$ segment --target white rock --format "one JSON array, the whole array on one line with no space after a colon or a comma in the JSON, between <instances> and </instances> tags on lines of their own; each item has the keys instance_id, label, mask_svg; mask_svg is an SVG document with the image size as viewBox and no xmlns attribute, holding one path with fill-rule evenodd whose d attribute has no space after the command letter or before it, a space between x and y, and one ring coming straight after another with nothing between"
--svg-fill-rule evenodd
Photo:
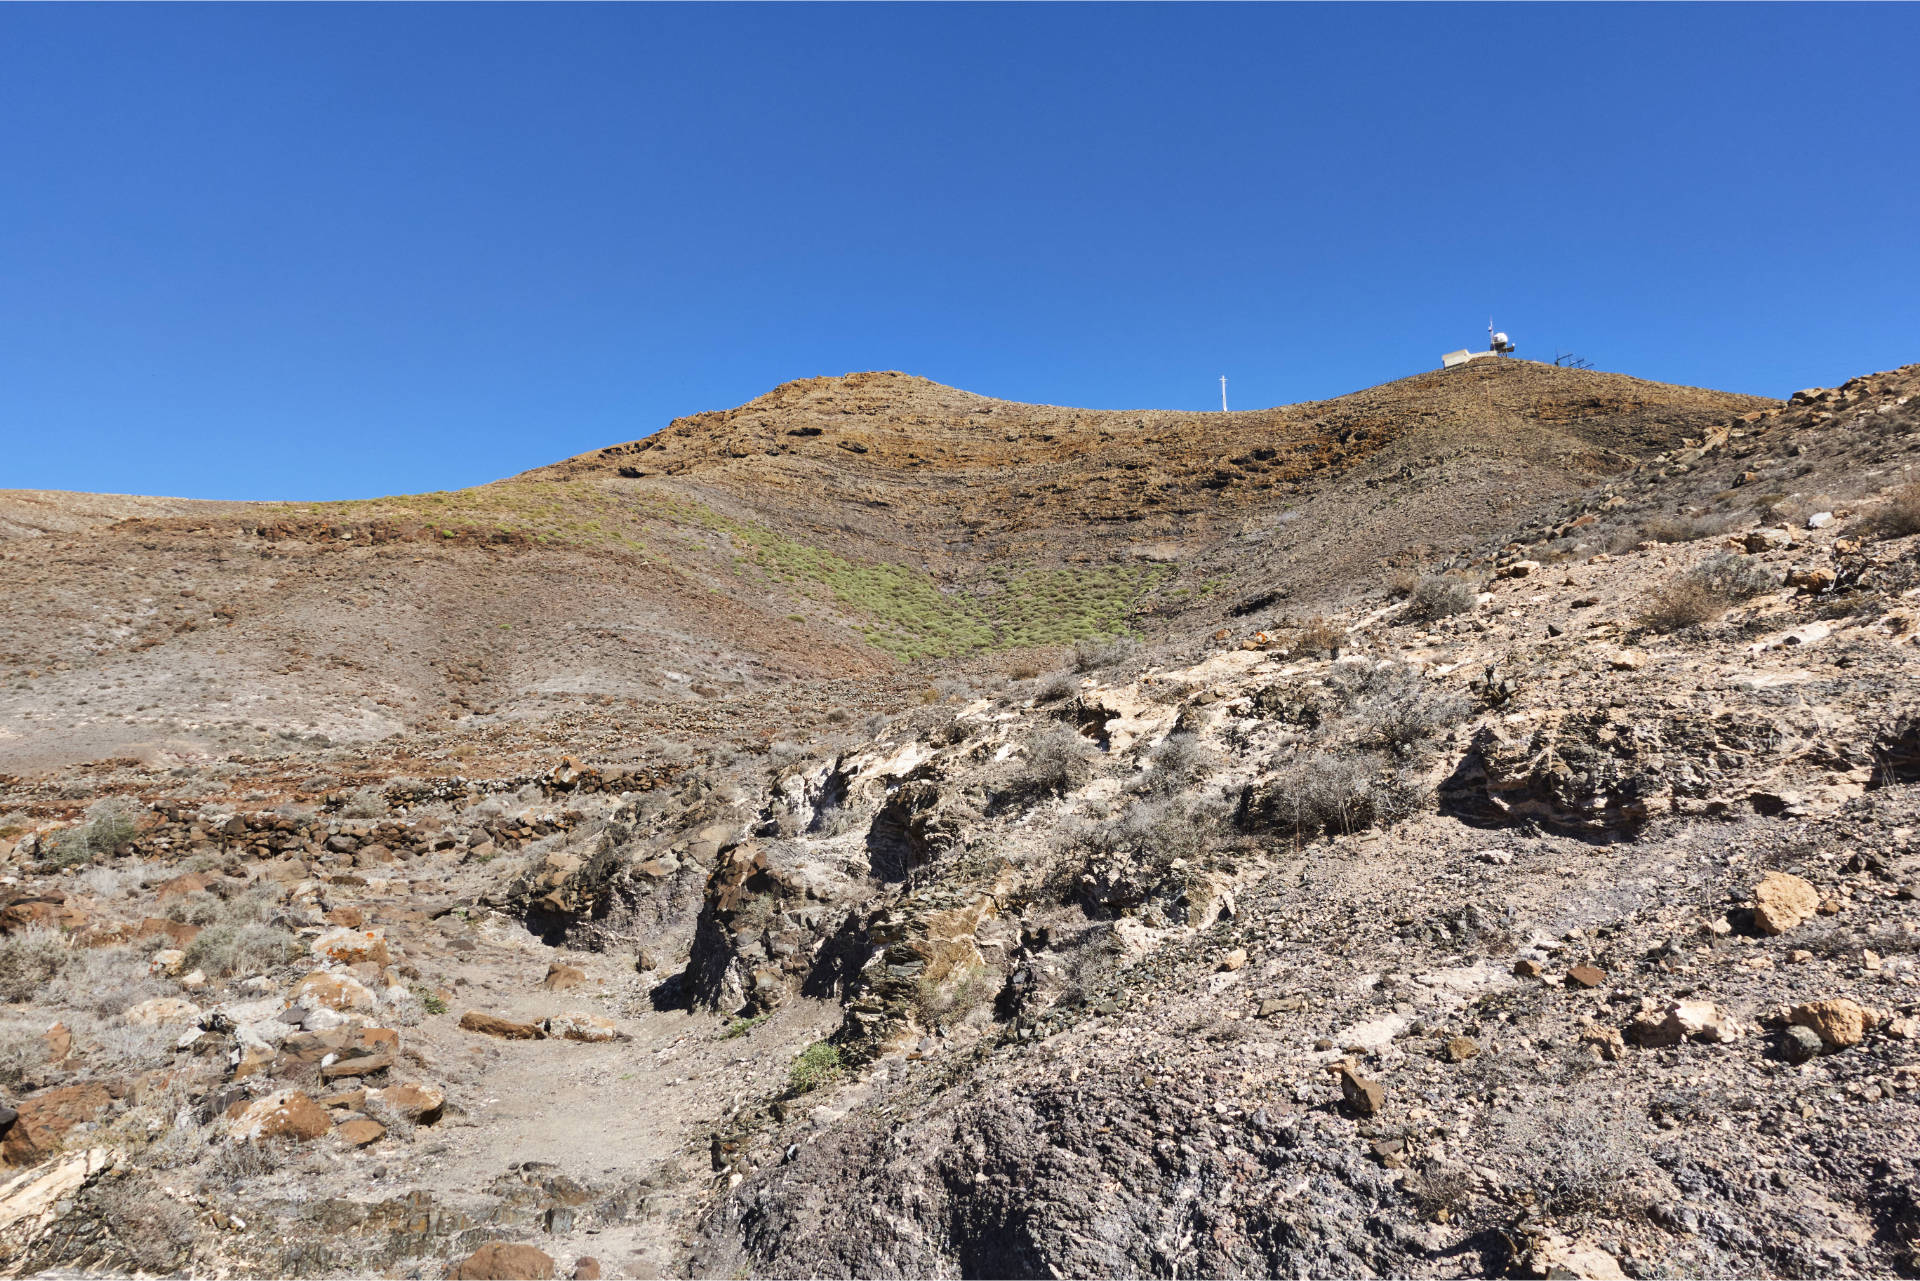
<instances>
[{"instance_id":1,"label":"white rock","mask_svg":"<svg viewBox=\"0 0 1920 1281\"><path fill-rule=\"evenodd\" d=\"M201 1017L201 1009L191 1002L179 997L158 997L130 1006L122 1016L127 1023L136 1026L159 1026L195 1022Z\"/></svg>"},{"instance_id":2,"label":"white rock","mask_svg":"<svg viewBox=\"0 0 1920 1281\"><path fill-rule=\"evenodd\" d=\"M1817 530L1832 524L1835 518L1832 512L1822 511L1809 516L1806 522L1807 528Z\"/></svg>"}]
</instances>

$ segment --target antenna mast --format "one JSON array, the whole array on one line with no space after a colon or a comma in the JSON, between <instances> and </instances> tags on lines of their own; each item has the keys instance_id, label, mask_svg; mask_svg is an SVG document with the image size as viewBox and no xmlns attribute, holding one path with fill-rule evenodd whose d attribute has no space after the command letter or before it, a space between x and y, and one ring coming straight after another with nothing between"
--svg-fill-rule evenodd
<instances>
[{"instance_id":1,"label":"antenna mast","mask_svg":"<svg viewBox=\"0 0 1920 1281\"><path fill-rule=\"evenodd\" d=\"M1226 386L1227 382L1226 376L1221 376L1219 380L1221 385L1222 407L1223 413L1228 411Z\"/></svg>"}]
</instances>

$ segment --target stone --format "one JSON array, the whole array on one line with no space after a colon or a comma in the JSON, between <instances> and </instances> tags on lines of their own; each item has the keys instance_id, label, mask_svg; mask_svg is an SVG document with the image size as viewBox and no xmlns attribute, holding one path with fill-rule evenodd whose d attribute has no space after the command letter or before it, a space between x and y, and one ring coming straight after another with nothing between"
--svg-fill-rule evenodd
<instances>
[{"instance_id":1,"label":"stone","mask_svg":"<svg viewBox=\"0 0 1920 1281\"><path fill-rule=\"evenodd\" d=\"M1530 1261L1532 1275L1563 1281L1626 1281L1625 1274L1612 1254L1585 1238L1575 1241L1556 1235L1551 1235L1534 1247Z\"/></svg>"},{"instance_id":2,"label":"stone","mask_svg":"<svg viewBox=\"0 0 1920 1281\"><path fill-rule=\"evenodd\" d=\"M603 1276L601 1265L597 1259L591 1256L584 1256L576 1261L572 1274L574 1281L600 1281Z\"/></svg>"},{"instance_id":3,"label":"stone","mask_svg":"<svg viewBox=\"0 0 1920 1281\"><path fill-rule=\"evenodd\" d=\"M1797 1024L1792 1024L1785 1028L1780 1038L1780 1049L1784 1058L1793 1063L1807 1062L1822 1052L1824 1045L1819 1035L1812 1028Z\"/></svg>"},{"instance_id":4,"label":"stone","mask_svg":"<svg viewBox=\"0 0 1920 1281\"><path fill-rule=\"evenodd\" d=\"M1608 976L1606 971L1590 964L1581 964L1571 968L1568 973L1569 981L1582 988L1589 989L1597 987L1607 981Z\"/></svg>"},{"instance_id":5,"label":"stone","mask_svg":"<svg viewBox=\"0 0 1920 1281\"><path fill-rule=\"evenodd\" d=\"M1611 653L1607 659L1609 667L1614 670L1623 671L1639 670L1646 664L1645 656L1639 652L1631 649L1620 649Z\"/></svg>"},{"instance_id":6,"label":"stone","mask_svg":"<svg viewBox=\"0 0 1920 1281\"><path fill-rule=\"evenodd\" d=\"M1642 1010L1629 1026L1627 1036L1637 1044L1650 1048L1663 1048L1676 1046L1687 1040L1715 1043L1728 1043L1740 1038L1742 1030L1738 1022L1711 1002L1680 1000Z\"/></svg>"},{"instance_id":7,"label":"stone","mask_svg":"<svg viewBox=\"0 0 1920 1281\"><path fill-rule=\"evenodd\" d=\"M1877 1021L1873 1012L1846 997L1795 1005L1789 1013L1789 1023L1811 1029L1828 1049L1843 1049L1859 1044Z\"/></svg>"},{"instance_id":8,"label":"stone","mask_svg":"<svg viewBox=\"0 0 1920 1281\"><path fill-rule=\"evenodd\" d=\"M118 1154L106 1148L94 1148L69 1154L41 1168L25 1171L0 1185L0 1256L16 1262L72 1206L76 1194L117 1164Z\"/></svg>"},{"instance_id":9,"label":"stone","mask_svg":"<svg viewBox=\"0 0 1920 1281\"><path fill-rule=\"evenodd\" d=\"M614 1041L620 1034L617 1026L611 1018L586 1012L572 1011L551 1017L546 1023L546 1030L549 1036L572 1041L596 1043Z\"/></svg>"},{"instance_id":10,"label":"stone","mask_svg":"<svg viewBox=\"0 0 1920 1281\"><path fill-rule=\"evenodd\" d=\"M1350 1107L1364 1116L1378 1115L1385 1107L1386 1095L1384 1087L1377 1082L1360 1076L1343 1064L1339 1070L1342 1095Z\"/></svg>"},{"instance_id":11,"label":"stone","mask_svg":"<svg viewBox=\"0 0 1920 1281\"><path fill-rule=\"evenodd\" d=\"M49 1060L56 1064L65 1060L72 1051L73 1037L70 1029L62 1022L55 1021L41 1037L47 1049Z\"/></svg>"},{"instance_id":12,"label":"stone","mask_svg":"<svg viewBox=\"0 0 1920 1281\"><path fill-rule=\"evenodd\" d=\"M344 965L367 961L383 966L389 964L391 959L382 930L336 927L315 938L311 946L314 955Z\"/></svg>"},{"instance_id":13,"label":"stone","mask_svg":"<svg viewBox=\"0 0 1920 1281\"><path fill-rule=\"evenodd\" d=\"M1448 1063L1459 1063L1478 1057L1481 1048L1474 1039L1464 1035L1450 1038L1442 1048L1442 1056Z\"/></svg>"},{"instance_id":14,"label":"stone","mask_svg":"<svg viewBox=\"0 0 1920 1281\"><path fill-rule=\"evenodd\" d=\"M1816 914L1821 903L1821 895L1813 885L1800 877L1779 871L1768 871L1752 891L1754 923L1764 934L1777 935L1785 933Z\"/></svg>"},{"instance_id":15,"label":"stone","mask_svg":"<svg viewBox=\"0 0 1920 1281\"><path fill-rule=\"evenodd\" d=\"M380 1140L386 1133L385 1127L378 1122L368 1118L360 1118L344 1122L333 1129L333 1136L354 1148L364 1148Z\"/></svg>"},{"instance_id":16,"label":"stone","mask_svg":"<svg viewBox=\"0 0 1920 1281\"><path fill-rule=\"evenodd\" d=\"M454 1265L447 1274L449 1281L551 1281L555 1276L554 1260L544 1252L532 1246L491 1241Z\"/></svg>"},{"instance_id":17,"label":"stone","mask_svg":"<svg viewBox=\"0 0 1920 1281\"><path fill-rule=\"evenodd\" d=\"M202 1010L189 1000L177 997L159 997L140 1002L126 1009L123 1015L124 1021L133 1026L160 1026L196 1022L201 1016Z\"/></svg>"},{"instance_id":18,"label":"stone","mask_svg":"<svg viewBox=\"0 0 1920 1281\"><path fill-rule=\"evenodd\" d=\"M243 1100L235 1104L229 1127L229 1135L234 1142L255 1142L278 1139L305 1141L321 1138L331 1129L331 1119L327 1111L301 1090L281 1090L251 1102Z\"/></svg>"},{"instance_id":19,"label":"stone","mask_svg":"<svg viewBox=\"0 0 1920 1281\"><path fill-rule=\"evenodd\" d=\"M552 962L542 984L547 990L567 990L584 984L587 980L585 972L578 967L558 962Z\"/></svg>"},{"instance_id":20,"label":"stone","mask_svg":"<svg viewBox=\"0 0 1920 1281\"><path fill-rule=\"evenodd\" d=\"M351 975L333 972L319 971L307 975L296 984L291 993L293 1002L304 1009L323 1008L341 1012L374 1010L377 999L372 991Z\"/></svg>"},{"instance_id":21,"label":"stone","mask_svg":"<svg viewBox=\"0 0 1920 1281\"><path fill-rule=\"evenodd\" d=\"M87 1083L44 1091L15 1101L16 1117L0 1141L0 1160L11 1166L35 1165L59 1149L63 1136L77 1125L97 1121L111 1104L113 1096L107 1087L99 1083Z\"/></svg>"},{"instance_id":22,"label":"stone","mask_svg":"<svg viewBox=\"0 0 1920 1281\"><path fill-rule=\"evenodd\" d=\"M1541 566L1540 562L1529 560L1520 560L1498 569L1493 577L1497 579L1515 579L1527 577L1539 570Z\"/></svg>"},{"instance_id":23,"label":"stone","mask_svg":"<svg viewBox=\"0 0 1920 1281\"><path fill-rule=\"evenodd\" d=\"M1832 524L1836 518L1831 511L1820 511L1807 516L1806 527L1810 530L1822 529Z\"/></svg>"},{"instance_id":24,"label":"stone","mask_svg":"<svg viewBox=\"0 0 1920 1281\"><path fill-rule=\"evenodd\" d=\"M479 1011L467 1011L460 1019L458 1025L461 1029L510 1040L546 1039L546 1032L537 1025L517 1022Z\"/></svg>"},{"instance_id":25,"label":"stone","mask_svg":"<svg viewBox=\"0 0 1920 1281\"><path fill-rule=\"evenodd\" d=\"M1618 1062L1623 1056L1626 1048L1621 1032L1613 1027L1597 1024L1583 1029L1579 1038L1580 1044L1587 1049L1598 1059L1605 1062Z\"/></svg>"},{"instance_id":26,"label":"stone","mask_svg":"<svg viewBox=\"0 0 1920 1281\"><path fill-rule=\"evenodd\" d=\"M1786 579L1787 585L1809 594L1820 594L1831 590L1837 581L1835 573L1830 569L1820 567L1806 568L1796 567L1788 572Z\"/></svg>"},{"instance_id":27,"label":"stone","mask_svg":"<svg viewBox=\"0 0 1920 1281\"><path fill-rule=\"evenodd\" d=\"M407 1081L376 1090L366 1091L366 1099L370 1105L378 1106L414 1124L430 1125L442 1118L446 1095L444 1089L428 1083Z\"/></svg>"},{"instance_id":28,"label":"stone","mask_svg":"<svg viewBox=\"0 0 1920 1281\"><path fill-rule=\"evenodd\" d=\"M1235 948L1228 952L1220 962L1219 969L1223 971L1237 971L1245 965L1247 958L1247 951L1243 948Z\"/></svg>"},{"instance_id":29,"label":"stone","mask_svg":"<svg viewBox=\"0 0 1920 1281\"><path fill-rule=\"evenodd\" d=\"M207 987L209 982L204 970L196 969L179 977L178 982L182 988L191 991L198 991Z\"/></svg>"},{"instance_id":30,"label":"stone","mask_svg":"<svg viewBox=\"0 0 1920 1281\"><path fill-rule=\"evenodd\" d=\"M185 966L185 954L183 950L175 948L162 948L153 953L149 959L148 972L151 977L172 977L178 975Z\"/></svg>"},{"instance_id":31,"label":"stone","mask_svg":"<svg viewBox=\"0 0 1920 1281\"><path fill-rule=\"evenodd\" d=\"M363 928L366 923L365 913L359 907L343 906L332 909L325 914L324 919L329 924L356 930Z\"/></svg>"},{"instance_id":32,"label":"stone","mask_svg":"<svg viewBox=\"0 0 1920 1281\"><path fill-rule=\"evenodd\" d=\"M1539 978L1544 974L1545 966L1537 960L1523 958L1515 962L1512 971L1516 977L1527 978Z\"/></svg>"},{"instance_id":33,"label":"stone","mask_svg":"<svg viewBox=\"0 0 1920 1281\"><path fill-rule=\"evenodd\" d=\"M1742 541L1745 550L1750 554L1758 554L1790 547L1792 543L1792 534L1787 528L1760 528L1747 532Z\"/></svg>"}]
</instances>

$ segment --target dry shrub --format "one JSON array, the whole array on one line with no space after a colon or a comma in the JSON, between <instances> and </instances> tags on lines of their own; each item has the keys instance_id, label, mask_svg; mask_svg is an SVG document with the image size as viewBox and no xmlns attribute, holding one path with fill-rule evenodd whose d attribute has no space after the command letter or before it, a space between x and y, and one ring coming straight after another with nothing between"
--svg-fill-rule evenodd
<instances>
[{"instance_id":1,"label":"dry shrub","mask_svg":"<svg viewBox=\"0 0 1920 1281\"><path fill-rule=\"evenodd\" d=\"M10 1002L19 1002L31 999L60 974L74 954L66 938L60 931L42 926L31 926L0 939L0 998Z\"/></svg>"},{"instance_id":2,"label":"dry shrub","mask_svg":"<svg viewBox=\"0 0 1920 1281\"><path fill-rule=\"evenodd\" d=\"M1256 828L1289 832L1303 838L1348 833L1390 825L1415 812L1424 796L1416 778L1397 770L1380 770L1372 759L1358 755L1318 753L1280 771L1267 784L1247 798L1243 821Z\"/></svg>"},{"instance_id":3,"label":"dry shrub","mask_svg":"<svg viewBox=\"0 0 1920 1281\"><path fill-rule=\"evenodd\" d=\"M1331 683L1347 705L1349 719L1358 727L1361 740L1404 754L1421 741L1462 720L1471 706L1466 698L1438 689L1415 669L1399 664L1384 663L1336 668Z\"/></svg>"},{"instance_id":4,"label":"dry shrub","mask_svg":"<svg viewBox=\"0 0 1920 1281\"><path fill-rule=\"evenodd\" d=\"M1130 638L1118 637L1084 639L1076 643L1073 660L1074 670L1083 674L1117 666L1138 659L1142 652L1141 644Z\"/></svg>"},{"instance_id":5,"label":"dry shrub","mask_svg":"<svg viewBox=\"0 0 1920 1281\"><path fill-rule=\"evenodd\" d=\"M71 953L59 976L47 987L44 998L57 1005L112 1019L136 1003L157 996L178 994L174 986L148 975L148 956L135 946L83 949Z\"/></svg>"},{"instance_id":6,"label":"dry shrub","mask_svg":"<svg viewBox=\"0 0 1920 1281\"><path fill-rule=\"evenodd\" d=\"M1649 592L1636 622L1644 629L1659 633L1670 633L1713 621L1736 603L1768 590L1776 585L1770 572L1740 554L1722 554L1706 561Z\"/></svg>"},{"instance_id":7,"label":"dry shrub","mask_svg":"<svg viewBox=\"0 0 1920 1281\"><path fill-rule=\"evenodd\" d=\"M48 1025L44 1019L10 1018L0 1021L0 1087L4 1087L11 1093L25 1077L46 1061L49 1056L49 1049L43 1037Z\"/></svg>"},{"instance_id":8,"label":"dry shrub","mask_svg":"<svg viewBox=\"0 0 1920 1281\"><path fill-rule=\"evenodd\" d=\"M1028 745L1026 765L1020 780L1022 791L1044 795L1061 795L1082 784L1091 776L1094 748L1084 737L1069 728L1054 728L1036 737Z\"/></svg>"},{"instance_id":9,"label":"dry shrub","mask_svg":"<svg viewBox=\"0 0 1920 1281\"><path fill-rule=\"evenodd\" d=\"M1287 642L1286 651L1290 657L1337 657L1346 639L1346 633L1335 624L1322 617L1316 617L1303 624Z\"/></svg>"},{"instance_id":10,"label":"dry shrub","mask_svg":"<svg viewBox=\"0 0 1920 1281\"><path fill-rule=\"evenodd\" d=\"M1160 796L1174 795L1203 780L1217 768L1218 760L1193 733L1177 732L1168 736L1152 753L1150 771L1145 781L1145 790Z\"/></svg>"},{"instance_id":11,"label":"dry shrub","mask_svg":"<svg viewBox=\"0 0 1920 1281\"><path fill-rule=\"evenodd\" d=\"M1409 594L1411 601L1404 615L1411 621L1434 621L1470 611L1475 605L1479 592L1478 586L1459 577L1448 575L1429 575L1420 579Z\"/></svg>"},{"instance_id":12,"label":"dry shrub","mask_svg":"<svg viewBox=\"0 0 1920 1281\"><path fill-rule=\"evenodd\" d=\"M1886 538L1900 537L1920 533L1920 483L1913 483L1894 490L1879 511L1874 514L1871 523L1872 531Z\"/></svg>"},{"instance_id":13,"label":"dry shrub","mask_svg":"<svg viewBox=\"0 0 1920 1281\"><path fill-rule=\"evenodd\" d=\"M1042 704L1061 701L1078 692L1079 683L1072 673L1060 672L1052 676L1039 687L1035 694L1035 701Z\"/></svg>"}]
</instances>

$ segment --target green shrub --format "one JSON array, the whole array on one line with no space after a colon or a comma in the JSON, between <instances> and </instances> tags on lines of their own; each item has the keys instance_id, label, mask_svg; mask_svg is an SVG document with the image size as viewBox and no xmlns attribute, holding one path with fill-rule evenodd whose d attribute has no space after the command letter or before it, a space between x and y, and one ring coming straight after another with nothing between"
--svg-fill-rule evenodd
<instances>
[{"instance_id":1,"label":"green shrub","mask_svg":"<svg viewBox=\"0 0 1920 1281\"><path fill-rule=\"evenodd\" d=\"M722 1039L733 1039L744 1036L765 1023L771 1018L771 1012L765 1012L754 1016L736 1018L727 1024L722 1035Z\"/></svg>"},{"instance_id":2,"label":"green shrub","mask_svg":"<svg viewBox=\"0 0 1920 1281\"><path fill-rule=\"evenodd\" d=\"M843 1059L838 1048L826 1041L818 1041L809 1046L795 1058L790 1068L789 1079L790 1093L803 1094L830 1083L843 1072Z\"/></svg>"}]
</instances>

